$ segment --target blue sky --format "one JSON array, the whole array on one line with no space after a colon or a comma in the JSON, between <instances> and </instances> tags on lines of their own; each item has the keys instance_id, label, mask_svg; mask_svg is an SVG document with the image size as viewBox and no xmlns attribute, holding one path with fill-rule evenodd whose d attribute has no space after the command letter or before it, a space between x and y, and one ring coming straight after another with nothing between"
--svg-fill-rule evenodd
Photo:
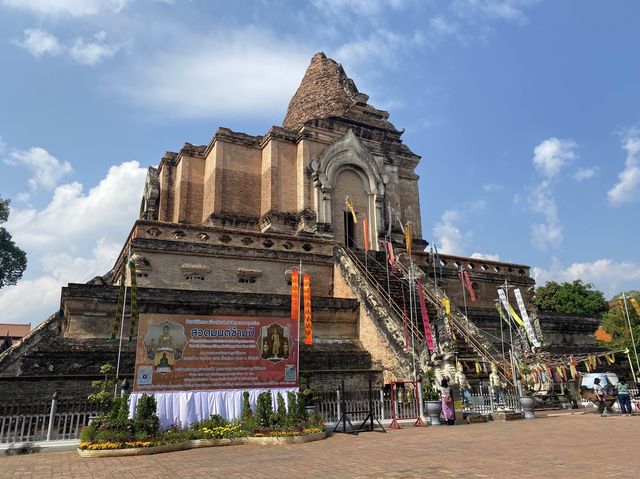
<instances>
[{"instance_id":1,"label":"blue sky","mask_svg":"<svg viewBox=\"0 0 640 479\"><path fill-rule=\"evenodd\" d=\"M418 169L424 237L447 253L491 258L531 265L538 281L583 279L610 295L623 289L640 289L640 259L638 255L640 183L640 65L638 59L640 3L633 1L437 0L343 0L230 2L161 0L0 0L0 58L4 67L0 80L0 196L12 198L12 213L7 228L29 255L29 266L20 284L0 290L0 308L5 322L41 322L58 307L60 287L69 282L82 282L109 270L137 214L147 165L156 165L165 150L177 151L185 141L206 145L219 125L257 135L280 123L313 53L321 51L340 62L375 107L388 110L396 127L405 129L404 142L423 159Z\"/></svg>"}]
</instances>

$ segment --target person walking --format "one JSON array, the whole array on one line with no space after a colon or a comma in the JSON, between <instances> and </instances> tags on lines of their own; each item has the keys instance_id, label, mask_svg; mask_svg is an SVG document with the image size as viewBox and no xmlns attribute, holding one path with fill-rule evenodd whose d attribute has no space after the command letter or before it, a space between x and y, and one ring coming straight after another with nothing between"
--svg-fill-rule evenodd
<instances>
[{"instance_id":1,"label":"person walking","mask_svg":"<svg viewBox=\"0 0 640 479\"><path fill-rule=\"evenodd\" d=\"M630 416L632 411L631 408L631 401L628 389L628 385L625 378L620 378L618 383L616 386L617 393L620 409L621 414L625 414L626 416Z\"/></svg>"},{"instance_id":2,"label":"person walking","mask_svg":"<svg viewBox=\"0 0 640 479\"><path fill-rule=\"evenodd\" d=\"M598 412L601 417L606 417L605 409L606 403L605 399L606 393L605 389L600 383L600 378L594 378L594 392L598 400Z\"/></svg>"},{"instance_id":3,"label":"person walking","mask_svg":"<svg viewBox=\"0 0 640 479\"><path fill-rule=\"evenodd\" d=\"M451 389L448 384L448 378L446 377L442 379L441 384L440 391L442 407L442 411L441 413L448 425L453 425L455 421L455 416L453 400L451 393Z\"/></svg>"}]
</instances>

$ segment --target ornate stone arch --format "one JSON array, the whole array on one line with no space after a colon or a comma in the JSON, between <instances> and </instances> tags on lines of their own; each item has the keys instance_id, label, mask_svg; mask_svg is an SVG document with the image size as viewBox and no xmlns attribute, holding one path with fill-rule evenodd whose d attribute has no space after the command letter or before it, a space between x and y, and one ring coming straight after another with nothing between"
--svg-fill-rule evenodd
<instances>
[{"instance_id":1,"label":"ornate stone arch","mask_svg":"<svg viewBox=\"0 0 640 479\"><path fill-rule=\"evenodd\" d=\"M351 169L362 177L367 197L367 211L370 224L369 227L371 244L377 246L376 235L383 229L383 216L385 188L388 178L384 171L383 158L375 157L361 142L351 129L343 137L324 150L318 155L312 158L310 164L313 192L312 196L319 223L331 223L332 213L332 192L339 174L345 169Z\"/></svg>"}]
</instances>

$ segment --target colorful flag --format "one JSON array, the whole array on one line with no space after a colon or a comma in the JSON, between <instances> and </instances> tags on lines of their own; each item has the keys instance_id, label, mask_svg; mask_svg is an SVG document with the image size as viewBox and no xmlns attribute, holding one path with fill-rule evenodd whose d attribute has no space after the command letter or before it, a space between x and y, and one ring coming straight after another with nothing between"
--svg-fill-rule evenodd
<instances>
[{"instance_id":1,"label":"colorful flag","mask_svg":"<svg viewBox=\"0 0 640 479\"><path fill-rule=\"evenodd\" d=\"M498 294L501 302L505 310L509 312L513 320L520 326L524 327L524 323L516 313L514 309L509 304L505 293L503 289L498 289Z\"/></svg>"},{"instance_id":2,"label":"colorful flag","mask_svg":"<svg viewBox=\"0 0 640 479\"><path fill-rule=\"evenodd\" d=\"M299 293L299 274L298 270L294 269L291 274L291 319L295 321L299 321L299 304L300 300Z\"/></svg>"},{"instance_id":3,"label":"colorful flag","mask_svg":"<svg viewBox=\"0 0 640 479\"><path fill-rule=\"evenodd\" d=\"M534 347L540 347L541 344L536 337L525 306L520 290L517 288L513 291L524 323L524 327L529 340Z\"/></svg>"},{"instance_id":4,"label":"colorful flag","mask_svg":"<svg viewBox=\"0 0 640 479\"><path fill-rule=\"evenodd\" d=\"M430 351L435 349L429 320L428 313L425 302L425 298L422 283L420 279L418 279L418 293L423 322L424 334L427 342L427 346Z\"/></svg>"},{"instance_id":5,"label":"colorful flag","mask_svg":"<svg viewBox=\"0 0 640 479\"><path fill-rule=\"evenodd\" d=\"M629 301L634 309L637 315L640 317L640 305L636 299L637 298L630 298Z\"/></svg>"},{"instance_id":6,"label":"colorful flag","mask_svg":"<svg viewBox=\"0 0 640 479\"><path fill-rule=\"evenodd\" d=\"M369 248L369 238L368 225L368 221L366 215L364 215L363 220L363 226L364 246L365 252L368 252Z\"/></svg>"},{"instance_id":7,"label":"colorful flag","mask_svg":"<svg viewBox=\"0 0 640 479\"><path fill-rule=\"evenodd\" d=\"M458 273L460 279L462 283L469 293L471 301L471 302L475 302L476 298L474 290L473 290L468 271L463 271Z\"/></svg>"},{"instance_id":8,"label":"colorful flag","mask_svg":"<svg viewBox=\"0 0 640 479\"><path fill-rule=\"evenodd\" d=\"M304 343L308 345L312 344L312 327L311 304L310 276L311 274L305 273L303 276L303 304L304 326L304 335L305 333Z\"/></svg>"},{"instance_id":9,"label":"colorful flag","mask_svg":"<svg viewBox=\"0 0 640 479\"><path fill-rule=\"evenodd\" d=\"M412 224L408 222L404 230L405 242L406 252L409 257L411 257L411 248L413 236L412 233Z\"/></svg>"},{"instance_id":10,"label":"colorful flag","mask_svg":"<svg viewBox=\"0 0 640 479\"><path fill-rule=\"evenodd\" d=\"M357 219L355 211L350 197L348 195L346 198L346 206L350 213L351 213L354 223L357 223Z\"/></svg>"},{"instance_id":11,"label":"colorful flag","mask_svg":"<svg viewBox=\"0 0 640 479\"><path fill-rule=\"evenodd\" d=\"M391 241L388 242L389 254L389 262L391 266L392 270L391 269L392 274L395 274L397 270L396 262L393 247L393 245Z\"/></svg>"}]
</instances>

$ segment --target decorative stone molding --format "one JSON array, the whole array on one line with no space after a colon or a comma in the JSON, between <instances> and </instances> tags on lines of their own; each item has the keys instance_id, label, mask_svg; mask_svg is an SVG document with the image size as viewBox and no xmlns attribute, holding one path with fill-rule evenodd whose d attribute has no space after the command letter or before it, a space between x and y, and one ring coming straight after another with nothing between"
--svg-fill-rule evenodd
<instances>
[{"instance_id":1,"label":"decorative stone molding","mask_svg":"<svg viewBox=\"0 0 640 479\"><path fill-rule=\"evenodd\" d=\"M258 278L262 275L262 271L258 270L242 268L238 268L236 272L238 279L240 283L255 283Z\"/></svg>"},{"instance_id":2,"label":"decorative stone molding","mask_svg":"<svg viewBox=\"0 0 640 479\"><path fill-rule=\"evenodd\" d=\"M157 168L149 167L147 173L143 195L140 208L139 218L149 220L158 220L158 213L160 193L160 185Z\"/></svg>"},{"instance_id":3,"label":"decorative stone molding","mask_svg":"<svg viewBox=\"0 0 640 479\"><path fill-rule=\"evenodd\" d=\"M205 265L199 264L188 264L186 263L181 265L181 270L186 280L204 280L211 271L210 267Z\"/></svg>"}]
</instances>

